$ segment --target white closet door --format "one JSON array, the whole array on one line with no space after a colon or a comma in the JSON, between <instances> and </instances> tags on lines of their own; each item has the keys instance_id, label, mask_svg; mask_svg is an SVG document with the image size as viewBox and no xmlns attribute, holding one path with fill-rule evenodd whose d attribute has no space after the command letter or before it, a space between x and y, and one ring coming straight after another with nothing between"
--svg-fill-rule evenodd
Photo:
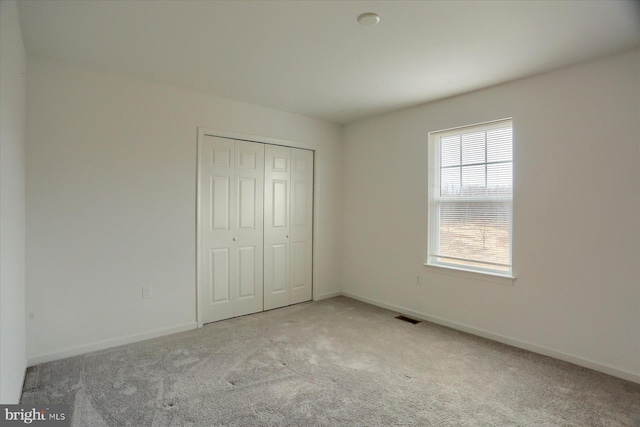
<instances>
[{"instance_id":1,"label":"white closet door","mask_svg":"<svg viewBox=\"0 0 640 427\"><path fill-rule=\"evenodd\" d=\"M264 145L207 136L202 139L200 158L200 201L201 205L200 244L199 310L202 324L263 310L263 252L263 230L262 223Z\"/></svg>"},{"instance_id":2,"label":"white closet door","mask_svg":"<svg viewBox=\"0 0 640 427\"><path fill-rule=\"evenodd\" d=\"M235 177L236 195L236 216L235 223L237 227L234 234L235 241L236 277L237 285L233 294L234 300L234 308L233 315L238 316L263 311L263 202L264 180L264 144L241 141L236 141L235 145L236 153Z\"/></svg>"},{"instance_id":3,"label":"white closet door","mask_svg":"<svg viewBox=\"0 0 640 427\"><path fill-rule=\"evenodd\" d=\"M312 299L312 273L313 201L313 151L298 149L291 149L290 210L291 214L289 234L290 250L290 304L294 304Z\"/></svg>"},{"instance_id":4,"label":"white closet door","mask_svg":"<svg viewBox=\"0 0 640 427\"><path fill-rule=\"evenodd\" d=\"M265 149L264 236L264 253L265 257L264 270L264 309L266 310L285 306L290 304L289 295L289 217L290 149L282 146L266 145Z\"/></svg>"},{"instance_id":5,"label":"white closet door","mask_svg":"<svg viewBox=\"0 0 640 427\"><path fill-rule=\"evenodd\" d=\"M267 145L265 151L265 309L271 309L310 300L312 296L313 172L313 152L307 150Z\"/></svg>"}]
</instances>

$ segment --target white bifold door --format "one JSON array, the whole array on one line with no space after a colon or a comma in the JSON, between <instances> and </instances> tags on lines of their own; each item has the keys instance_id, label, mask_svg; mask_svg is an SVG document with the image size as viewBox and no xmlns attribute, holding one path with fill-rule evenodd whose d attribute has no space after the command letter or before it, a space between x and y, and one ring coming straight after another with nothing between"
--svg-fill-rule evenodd
<instances>
[{"instance_id":1,"label":"white bifold door","mask_svg":"<svg viewBox=\"0 0 640 427\"><path fill-rule=\"evenodd\" d=\"M209 136L205 136L201 142L200 163L200 203L201 209L200 232L199 305L201 322L205 323L262 311L263 307L263 202L264 180L264 145L249 142Z\"/></svg>"},{"instance_id":2,"label":"white bifold door","mask_svg":"<svg viewBox=\"0 0 640 427\"><path fill-rule=\"evenodd\" d=\"M267 145L265 151L264 253L265 258L264 273L264 310L271 309L310 300L312 296L312 240L313 202L313 152L281 146Z\"/></svg>"},{"instance_id":3,"label":"white bifold door","mask_svg":"<svg viewBox=\"0 0 640 427\"><path fill-rule=\"evenodd\" d=\"M198 261L198 307L200 324L312 300L313 168L313 151L210 136L203 136L200 142L199 165L199 191L200 209Z\"/></svg>"}]
</instances>

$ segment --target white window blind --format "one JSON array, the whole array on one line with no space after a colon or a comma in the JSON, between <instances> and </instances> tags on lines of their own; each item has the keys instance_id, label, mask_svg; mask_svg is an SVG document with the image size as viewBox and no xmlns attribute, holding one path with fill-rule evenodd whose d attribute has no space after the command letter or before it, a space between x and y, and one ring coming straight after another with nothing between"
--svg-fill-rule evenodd
<instances>
[{"instance_id":1,"label":"white window blind","mask_svg":"<svg viewBox=\"0 0 640 427\"><path fill-rule=\"evenodd\" d=\"M512 273L511 264L513 173L513 151L512 121L508 119L499 121L438 132L429 133L429 231L427 264L485 272L508 276Z\"/></svg>"}]
</instances>

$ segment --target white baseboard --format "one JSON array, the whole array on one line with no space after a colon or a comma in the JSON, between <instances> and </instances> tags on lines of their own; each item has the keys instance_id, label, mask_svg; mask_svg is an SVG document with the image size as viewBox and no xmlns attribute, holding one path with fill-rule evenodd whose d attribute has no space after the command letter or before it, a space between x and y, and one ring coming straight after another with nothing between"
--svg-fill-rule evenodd
<instances>
[{"instance_id":1,"label":"white baseboard","mask_svg":"<svg viewBox=\"0 0 640 427\"><path fill-rule=\"evenodd\" d=\"M318 301L343 295L344 294L340 291L335 291L337 292L332 292L320 295L314 295L313 300L314 301Z\"/></svg>"},{"instance_id":2,"label":"white baseboard","mask_svg":"<svg viewBox=\"0 0 640 427\"><path fill-rule=\"evenodd\" d=\"M172 334L186 331L197 328L197 323L196 321L175 326L121 337L97 342L86 345L79 346L55 352L28 358L27 362L27 366L34 366L43 363L49 362L109 348Z\"/></svg>"},{"instance_id":3,"label":"white baseboard","mask_svg":"<svg viewBox=\"0 0 640 427\"><path fill-rule=\"evenodd\" d=\"M523 341L469 326L437 317L431 316L402 307L382 302L348 292L342 292L341 294L347 297L390 310L394 311L437 324L448 327L492 340L564 361L613 376L640 384L640 374L617 368L612 366L547 348L542 347Z\"/></svg>"}]
</instances>

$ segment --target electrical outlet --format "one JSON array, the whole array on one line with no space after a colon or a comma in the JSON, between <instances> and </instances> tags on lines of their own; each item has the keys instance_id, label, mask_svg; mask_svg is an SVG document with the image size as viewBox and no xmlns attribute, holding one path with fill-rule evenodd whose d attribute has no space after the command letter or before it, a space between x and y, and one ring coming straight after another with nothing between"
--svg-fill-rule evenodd
<instances>
[{"instance_id":1,"label":"electrical outlet","mask_svg":"<svg viewBox=\"0 0 640 427\"><path fill-rule=\"evenodd\" d=\"M147 286L142 286L142 298L145 299L151 299L152 297L152 286L150 285L145 285Z\"/></svg>"},{"instance_id":2,"label":"electrical outlet","mask_svg":"<svg viewBox=\"0 0 640 427\"><path fill-rule=\"evenodd\" d=\"M421 276L417 275L419 276L416 276L416 286L420 286L422 285L422 281Z\"/></svg>"}]
</instances>

